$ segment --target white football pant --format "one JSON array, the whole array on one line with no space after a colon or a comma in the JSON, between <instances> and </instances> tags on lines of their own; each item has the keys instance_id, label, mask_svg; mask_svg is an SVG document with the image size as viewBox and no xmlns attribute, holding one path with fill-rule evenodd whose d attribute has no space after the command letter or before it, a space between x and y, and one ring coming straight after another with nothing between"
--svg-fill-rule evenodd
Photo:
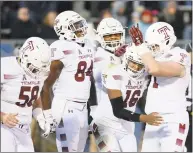
<instances>
[{"instance_id":1,"label":"white football pant","mask_svg":"<svg viewBox=\"0 0 193 153\"><path fill-rule=\"evenodd\" d=\"M120 126L120 129L116 127L116 128L109 126L108 127L108 123L104 123L104 119L103 121L98 120L94 120L92 124L93 128L93 132L95 137L97 147L100 152L137 152L137 144L136 139L134 135L134 133L130 133L125 130L124 130L122 126Z\"/></svg>"},{"instance_id":2,"label":"white football pant","mask_svg":"<svg viewBox=\"0 0 193 153\"><path fill-rule=\"evenodd\" d=\"M30 125L25 125L19 124L15 126L17 127L11 128L10 128L5 125L1 124L1 152L34 152L34 148L31 136L31 132Z\"/></svg>"},{"instance_id":3,"label":"white football pant","mask_svg":"<svg viewBox=\"0 0 193 153\"><path fill-rule=\"evenodd\" d=\"M87 108L86 103L79 103L67 100L64 107L60 123L56 129L56 140L57 148L59 152L83 152L86 144L86 142L88 135L88 119ZM57 110L54 110L54 106L52 112L56 111L57 114ZM59 101L55 101L57 105L57 103Z\"/></svg>"},{"instance_id":4,"label":"white football pant","mask_svg":"<svg viewBox=\"0 0 193 153\"><path fill-rule=\"evenodd\" d=\"M153 126L146 124L142 145L142 151L140 152L184 152L185 143L187 135L189 128L189 124L187 123L165 123L158 126Z\"/></svg>"}]
</instances>

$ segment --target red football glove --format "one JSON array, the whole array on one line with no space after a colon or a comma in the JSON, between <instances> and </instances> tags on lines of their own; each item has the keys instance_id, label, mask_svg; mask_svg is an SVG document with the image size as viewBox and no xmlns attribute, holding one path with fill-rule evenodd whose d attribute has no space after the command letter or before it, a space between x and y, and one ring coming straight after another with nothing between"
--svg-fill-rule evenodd
<instances>
[{"instance_id":1,"label":"red football glove","mask_svg":"<svg viewBox=\"0 0 193 153\"><path fill-rule=\"evenodd\" d=\"M133 26L129 29L129 35L130 35L132 39L134 44L137 46L143 43L143 37L142 33L139 29L138 24L137 27Z\"/></svg>"},{"instance_id":2,"label":"red football glove","mask_svg":"<svg viewBox=\"0 0 193 153\"><path fill-rule=\"evenodd\" d=\"M119 57L123 55L126 51L126 47L129 45L122 45L124 46L120 46L114 53L115 56Z\"/></svg>"}]
</instances>

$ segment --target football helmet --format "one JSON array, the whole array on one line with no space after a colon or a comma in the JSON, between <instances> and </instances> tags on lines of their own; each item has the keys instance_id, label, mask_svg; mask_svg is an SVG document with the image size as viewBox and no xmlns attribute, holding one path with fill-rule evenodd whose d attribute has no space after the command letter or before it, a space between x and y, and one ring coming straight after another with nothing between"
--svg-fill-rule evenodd
<instances>
[{"instance_id":1,"label":"football helmet","mask_svg":"<svg viewBox=\"0 0 193 153\"><path fill-rule=\"evenodd\" d=\"M124 71L125 69L129 74L131 77L136 78L140 77L145 71L145 68L143 63L140 57L135 50L135 47L137 46L133 45L131 46L126 48L126 51L123 57L123 61L122 63L124 67Z\"/></svg>"},{"instance_id":2,"label":"football helmet","mask_svg":"<svg viewBox=\"0 0 193 153\"><path fill-rule=\"evenodd\" d=\"M56 33L59 37L59 39L72 40L78 43L84 43L84 38L87 33L87 30L88 26L86 20L81 16L77 13L73 11L65 11L61 13L56 17L56 18L54 22L54 29Z\"/></svg>"},{"instance_id":3,"label":"football helmet","mask_svg":"<svg viewBox=\"0 0 193 153\"><path fill-rule=\"evenodd\" d=\"M46 41L41 38L37 37L31 37L26 40L21 48L20 47L19 54L19 58L20 64L23 69L26 73L28 75L33 78L36 78L45 77L48 73L51 61L51 51L49 46Z\"/></svg>"},{"instance_id":4,"label":"football helmet","mask_svg":"<svg viewBox=\"0 0 193 153\"><path fill-rule=\"evenodd\" d=\"M109 50L109 51L114 53L115 50L122 45L125 41L125 31L123 27L119 21L113 18L104 18L99 24L97 28L97 34L98 40L102 47L105 49ZM104 37L106 36L115 35L120 34L120 39L114 38L111 40L105 40Z\"/></svg>"},{"instance_id":5,"label":"football helmet","mask_svg":"<svg viewBox=\"0 0 193 153\"><path fill-rule=\"evenodd\" d=\"M166 52L170 50L176 41L177 37L176 39L175 33L173 27L169 24L165 22L157 22L153 24L147 29L147 30L145 34L145 42L150 46L148 46L152 52L153 56L155 57L159 57L165 53L163 52Z\"/></svg>"}]
</instances>

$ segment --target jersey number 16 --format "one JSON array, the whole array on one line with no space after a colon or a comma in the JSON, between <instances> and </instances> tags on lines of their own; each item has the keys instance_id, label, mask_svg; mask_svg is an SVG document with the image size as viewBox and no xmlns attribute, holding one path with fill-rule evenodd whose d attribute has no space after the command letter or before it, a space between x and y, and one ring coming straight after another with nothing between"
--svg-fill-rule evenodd
<instances>
[{"instance_id":1,"label":"jersey number 16","mask_svg":"<svg viewBox=\"0 0 193 153\"><path fill-rule=\"evenodd\" d=\"M124 107L127 107L127 105L130 107L132 107L136 104L139 99L141 92L141 90L135 90L131 95L132 90L127 90L126 95L126 97L124 101Z\"/></svg>"}]
</instances>

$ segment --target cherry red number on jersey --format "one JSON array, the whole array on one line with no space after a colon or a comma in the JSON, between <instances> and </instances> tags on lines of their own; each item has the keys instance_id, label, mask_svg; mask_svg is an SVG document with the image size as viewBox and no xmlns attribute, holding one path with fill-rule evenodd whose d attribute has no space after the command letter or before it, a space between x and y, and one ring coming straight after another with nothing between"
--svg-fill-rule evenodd
<instances>
[{"instance_id":1,"label":"cherry red number on jersey","mask_svg":"<svg viewBox=\"0 0 193 153\"><path fill-rule=\"evenodd\" d=\"M132 93L134 94L131 94L132 90L127 90L126 95L126 97L124 101L124 107L127 107L127 105L130 107L132 107L136 104L140 97L141 91L142 90L136 90Z\"/></svg>"},{"instance_id":2,"label":"cherry red number on jersey","mask_svg":"<svg viewBox=\"0 0 193 153\"><path fill-rule=\"evenodd\" d=\"M154 76L153 88L158 88L157 78L155 77Z\"/></svg>"},{"instance_id":3,"label":"cherry red number on jersey","mask_svg":"<svg viewBox=\"0 0 193 153\"><path fill-rule=\"evenodd\" d=\"M77 82L81 82L84 81L85 77L86 76L90 76L91 78L92 74L93 66L93 61L91 61L91 64L87 71L88 72L85 72L87 68L87 64L86 61L80 61L78 64L78 66L77 71L75 75L75 79Z\"/></svg>"},{"instance_id":4,"label":"cherry red number on jersey","mask_svg":"<svg viewBox=\"0 0 193 153\"><path fill-rule=\"evenodd\" d=\"M28 107L32 106L33 102L38 99L39 86L33 86L35 87L27 86L21 86L19 97L19 100L25 100L25 102L21 104L20 102L16 102L16 105L20 107L26 107L27 104ZM31 93L31 96L29 96L25 93L28 93L26 92Z\"/></svg>"}]
</instances>

